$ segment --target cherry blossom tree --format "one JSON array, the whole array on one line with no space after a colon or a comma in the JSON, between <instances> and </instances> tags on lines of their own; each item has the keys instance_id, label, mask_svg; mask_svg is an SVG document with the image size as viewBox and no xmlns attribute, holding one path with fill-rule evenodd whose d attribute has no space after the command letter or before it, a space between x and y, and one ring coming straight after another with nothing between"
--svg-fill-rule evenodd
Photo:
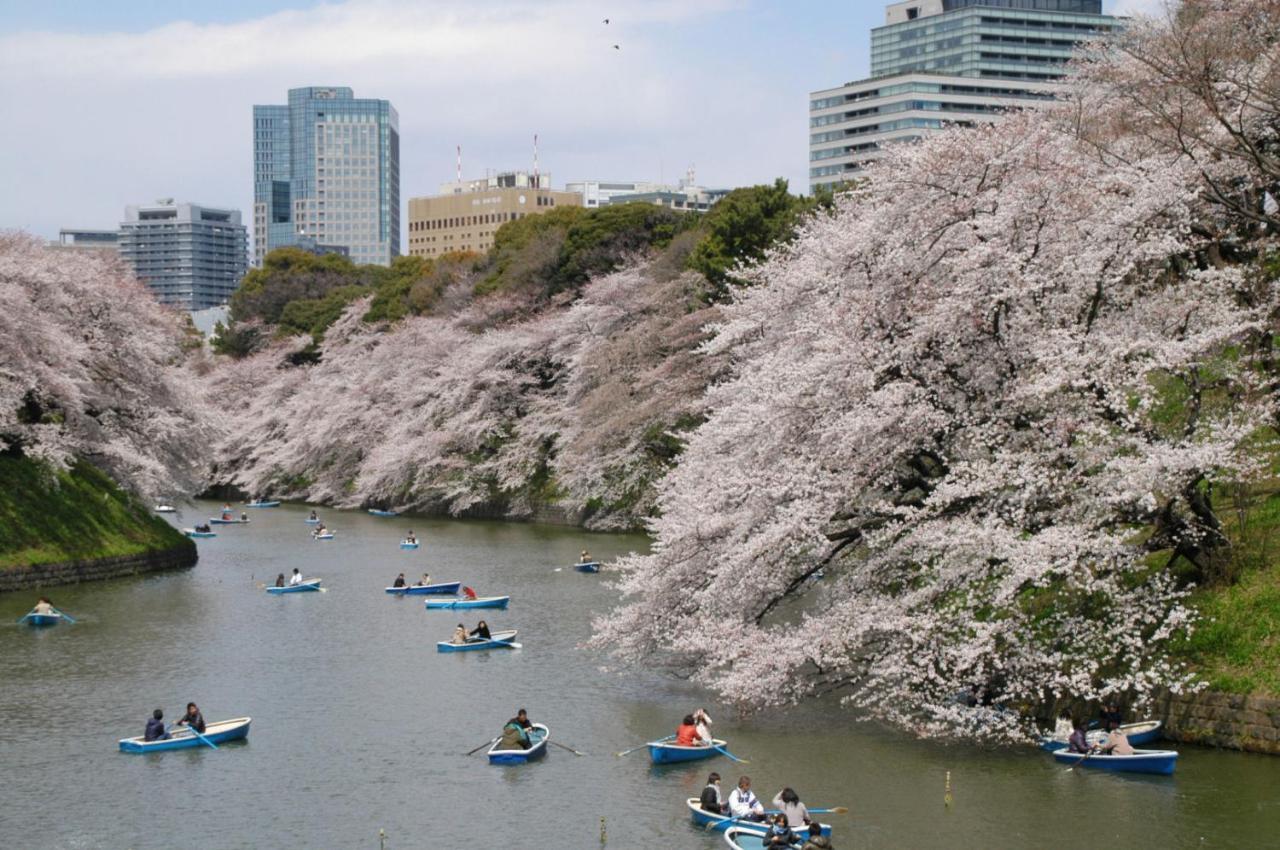
<instances>
[{"instance_id":1,"label":"cherry blossom tree","mask_svg":"<svg viewBox=\"0 0 1280 850\"><path fill-rule=\"evenodd\" d=\"M78 457L94 462L121 483L147 495L187 493L198 487L205 469L203 455L213 433L198 394L193 392L183 362L183 334L176 315L160 306L117 259L97 253L50 249L29 235L0 233L0 451L14 451L65 466Z\"/></svg>"},{"instance_id":2,"label":"cherry blossom tree","mask_svg":"<svg viewBox=\"0 0 1280 850\"><path fill-rule=\"evenodd\" d=\"M1212 511L1212 487L1256 474L1257 441L1277 411L1267 384L1275 285L1247 261L1264 251L1273 223L1260 220L1274 144L1276 5L1260 1L1199 4L1163 24L1141 25L1120 49L1098 50L1061 105L891 148L863 182L750 274L755 284L728 307L706 354L732 360L732 377L708 389L708 417L661 486L653 552L623 562L624 605L597 621L594 643L630 663L664 663L692 673L747 711L832 692L866 714L930 735L1027 736L1029 709L1061 697L1082 700L1195 686L1192 675L1167 654L1168 641L1194 624L1173 561L1205 573L1223 540ZM1162 38L1201 44L1232 29L1232 11L1243 11L1252 39L1195 83L1150 68ZM1181 140L1105 101L1109 85L1139 99L1180 103L1199 130ZM1212 102L1226 89L1237 101L1229 127L1211 120Z\"/></svg>"}]
</instances>

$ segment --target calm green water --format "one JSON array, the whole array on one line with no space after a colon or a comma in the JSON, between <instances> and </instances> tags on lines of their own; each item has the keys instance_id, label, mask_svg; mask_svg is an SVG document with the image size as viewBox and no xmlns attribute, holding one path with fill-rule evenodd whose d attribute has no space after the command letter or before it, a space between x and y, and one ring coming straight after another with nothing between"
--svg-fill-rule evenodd
<instances>
[{"instance_id":1,"label":"calm green water","mask_svg":"<svg viewBox=\"0 0 1280 850\"><path fill-rule=\"evenodd\" d=\"M814 706L741 722L689 685L651 673L600 673L602 660L575 648L588 635L590 617L616 600L607 575L581 575L567 568L583 547L606 559L645 545L645 539L526 525L390 519L322 510L338 539L313 543L301 507L251 511L253 525L220 529L218 539L200 541L200 565L189 571L53 590L52 598L81 622L42 631L0 625L0 844L8 848L378 848L378 829L386 829L386 847L600 848L600 818L606 818L608 848L725 848L721 838L690 825L682 799L698 794L709 768L731 779L745 769L761 793L792 784L810 805L847 805L852 814L833 818L836 848L1280 848L1280 759L1187 748L1173 778L1116 776L1061 768L1037 751L986 751L913 741ZM468 582L482 594L511 594L507 612L465 612L468 627L483 613L493 627L518 627L523 650L437 655L434 642L450 637L458 612L424 610L421 599L394 599L381 591L399 571ZM191 698L210 720L250 714L253 731L245 744L141 756L118 753L116 739L141 733L149 710L160 705L172 721ZM620 760L612 753L673 731L679 716L706 702L733 751L752 760L744 769L723 760L653 769L642 751ZM504 769L461 754L492 737L519 705L586 757L553 748L542 763ZM295 567L324 578L328 593L269 596L257 584ZM10 623L30 608L33 593L0 595L0 619ZM426 539L421 551L401 552L397 540L410 526ZM216 507L205 503L178 520L186 526ZM943 807L945 771L951 771L954 805Z\"/></svg>"}]
</instances>

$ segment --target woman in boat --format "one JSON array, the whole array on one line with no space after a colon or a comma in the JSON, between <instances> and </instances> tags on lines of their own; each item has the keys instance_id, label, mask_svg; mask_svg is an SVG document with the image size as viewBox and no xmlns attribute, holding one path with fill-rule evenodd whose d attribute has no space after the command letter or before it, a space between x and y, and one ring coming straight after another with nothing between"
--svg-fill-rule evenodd
<instances>
[{"instance_id":1,"label":"woman in boat","mask_svg":"<svg viewBox=\"0 0 1280 850\"><path fill-rule=\"evenodd\" d=\"M1135 751L1124 732L1117 728L1110 730L1107 741L1099 749L1100 753L1114 755L1133 755Z\"/></svg>"},{"instance_id":2,"label":"woman in boat","mask_svg":"<svg viewBox=\"0 0 1280 850\"><path fill-rule=\"evenodd\" d=\"M579 563L583 564L590 563L591 559L588 550L582 550Z\"/></svg>"},{"instance_id":3,"label":"woman in boat","mask_svg":"<svg viewBox=\"0 0 1280 850\"><path fill-rule=\"evenodd\" d=\"M763 846L772 850L779 848L791 848L796 840L796 835L788 825L786 815L779 813L773 816L769 830L765 833Z\"/></svg>"},{"instance_id":4,"label":"woman in boat","mask_svg":"<svg viewBox=\"0 0 1280 850\"><path fill-rule=\"evenodd\" d=\"M283 573L279 573L275 583L275 587L282 588L286 586L285 577Z\"/></svg>"},{"instance_id":5,"label":"woman in boat","mask_svg":"<svg viewBox=\"0 0 1280 850\"><path fill-rule=\"evenodd\" d=\"M456 645L464 644L467 642L468 634L463 623L459 623L456 628L451 642Z\"/></svg>"},{"instance_id":6,"label":"woman in boat","mask_svg":"<svg viewBox=\"0 0 1280 850\"><path fill-rule=\"evenodd\" d=\"M326 533L326 528L322 522L316 525L313 529L312 533L313 537L317 537L322 534Z\"/></svg>"},{"instance_id":7,"label":"woman in boat","mask_svg":"<svg viewBox=\"0 0 1280 850\"><path fill-rule=\"evenodd\" d=\"M704 708L699 708L693 713L693 717L699 743L709 746L713 744L713 737L709 727L712 725L712 720Z\"/></svg>"},{"instance_id":8,"label":"woman in boat","mask_svg":"<svg viewBox=\"0 0 1280 850\"><path fill-rule=\"evenodd\" d=\"M168 740L170 736L166 730L163 721L163 714L162 709L158 708L153 711L152 718L147 721L144 736L144 741Z\"/></svg>"},{"instance_id":9,"label":"woman in boat","mask_svg":"<svg viewBox=\"0 0 1280 850\"><path fill-rule=\"evenodd\" d=\"M295 567L289 581L290 586L297 586L303 583L302 576L298 568Z\"/></svg>"},{"instance_id":10,"label":"woman in boat","mask_svg":"<svg viewBox=\"0 0 1280 850\"><path fill-rule=\"evenodd\" d=\"M1087 754L1093 750L1087 740L1087 735L1084 722L1080 719L1073 720L1073 731L1068 740L1068 751L1074 753Z\"/></svg>"},{"instance_id":11,"label":"woman in boat","mask_svg":"<svg viewBox=\"0 0 1280 850\"><path fill-rule=\"evenodd\" d=\"M187 707L186 714L178 720L176 725L183 725L188 726L203 734L206 729L206 725L203 716L194 702L188 702Z\"/></svg>"},{"instance_id":12,"label":"woman in boat","mask_svg":"<svg viewBox=\"0 0 1280 850\"><path fill-rule=\"evenodd\" d=\"M810 825L806 842L803 846L802 850L833 850L833 846L828 837L822 835L820 825L816 822Z\"/></svg>"},{"instance_id":13,"label":"woman in boat","mask_svg":"<svg viewBox=\"0 0 1280 850\"><path fill-rule=\"evenodd\" d=\"M477 598L476 593L471 587L467 586L463 586L461 589L464 596L467 600L474 600Z\"/></svg>"},{"instance_id":14,"label":"woman in boat","mask_svg":"<svg viewBox=\"0 0 1280 850\"><path fill-rule=\"evenodd\" d=\"M398 588L403 588L406 583L404 573L400 573L396 578L393 583L393 587Z\"/></svg>"},{"instance_id":15,"label":"woman in boat","mask_svg":"<svg viewBox=\"0 0 1280 850\"><path fill-rule=\"evenodd\" d=\"M41 596L35 605L32 613L39 615L52 615L57 612L48 597Z\"/></svg>"},{"instance_id":16,"label":"woman in boat","mask_svg":"<svg viewBox=\"0 0 1280 850\"><path fill-rule=\"evenodd\" d=\"M694 719L693 715L686 715L681 723L678 727L675 738L675 745L688 747L698 745L698 739L697 728L694 723Z\"/></svg>"},{"instance_id":17,"label":"woman in boat","mask_svg":"<svg viewBox=\"0 0 1280 850\"><path fill-rule=\"evenodd\" d=\"M721 776L716 772L711 772L708 777L708 781L700 796L700 808L706 812L722 815L727 812L727 806L724 802L721 791Z\"/></svg>"},{"instance_id":18,"label":"woman in boat","mask_svg":"<svg viewBox=\"0 0 1280 850\"><path fill-rule=\"evenodd\" d=\"M487 640L491 638L491 633L486 621L482 619L478 623L477 627L468 634L473 637L478 637Z\"/></svg>"},{"instance_id":19,"label":"woman in boat","mask_svg":"<svg viewBox=\"0 0 1280 850\"><path fill-rule=\"evenodd\" d=\"M772 799L772 805L785 815L788 826L795 830L808 826L811 821L807 808L792 788L786 787Z\"/></svg>"}]
</instances>

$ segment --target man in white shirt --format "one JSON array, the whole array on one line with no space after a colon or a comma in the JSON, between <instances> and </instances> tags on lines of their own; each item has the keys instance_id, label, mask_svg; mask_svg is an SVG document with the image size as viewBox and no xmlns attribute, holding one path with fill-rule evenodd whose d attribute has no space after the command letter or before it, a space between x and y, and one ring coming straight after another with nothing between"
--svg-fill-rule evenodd
<instances>
[{"instance_id":1,"label":"man in white shirt","mask_svg":"<svg viewBox=\"0 0 1280 850\"><path fill-rule=\"evenodd\" d=\"M763 806L757 797L750 789L751 779L747 776L741 776L737 786L731 793L729 797L729 804L730 814L735 818L762 822L765 818Z\"/></svg>"},{"instance_id":2,"label":"man in white shirt","mask_svg":"<svg viewBox=\"0 0 1280 850\"><path fill-rule=\"evenodd\" d=\"M290 586L296 586L302 584L302 577L298 568L294 568L290 581Z\"/></svg>"}]
</instances>

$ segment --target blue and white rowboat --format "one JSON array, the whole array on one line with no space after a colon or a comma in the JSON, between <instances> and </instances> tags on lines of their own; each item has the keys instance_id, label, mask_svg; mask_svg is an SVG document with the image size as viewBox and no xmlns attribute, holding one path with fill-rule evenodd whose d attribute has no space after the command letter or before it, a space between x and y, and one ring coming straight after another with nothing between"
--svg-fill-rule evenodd
<instances>
[{"instance_id":1,"label":"blue and white rowboat","mask_svg":"<svg viewBox=\"0 0 1280 850\"><path fill-rule=\"evenodd\" d=\"M44 627L56 625L63 621L63 617L60 613L40 614L32 612L24 616L19 622L24 622L28 625L36 627Z\"/></svg>"},{"instance_id":2,"label":"blue and white rowboat","mask_svg":"<svg viewBox=\"0 0 1280 850\"><path fill-rule=\"evenodd\" d=\"M1124 732L1131 746L1139 747L1160 739L1162 722L1158 720L1148 720L1134 723L1121 725L1120 730ZM1047 737L1041 740L1040 747L1049 752L1067 748L1068 740ZM1086 739L1090 745L1100 745L1105 743L1108 736L1106 732L1099 730L1094 730L1087 733Z\"/></svg>"},{"instance_id":3,"label":"blue and white rowboat","mask_svg":"<svg viewBox=\"0 0 1280 850\"><path fill-rule=\"evenodd\" d=\"M1177 751L1161 750L1137 750L1131 755L1120 755L1096 753L1092 754L1071 753L1063 750L1053 752L1053 756L1059 763L1075 766L1120 772L1140 773L1162 775L1173 775L1178 755Z\"/></svg>"},{"instance_id":4,"label":"blue and white rowboat","mask_svg":"<svg viewBox=\"0 0 1280 850\"><path fill-rule=\"evenodd\" d=\"M460 588L460 581L421 585L408 585L401 587L385 587L385 593L399 595L456 595Z\"/></svg>"},{"instance_id":5,"label":"blue and white rowboat","mask_svg":"<svg viewBox=\"0 0 1280 850\"><path fill-rule=\"evenodd\" d=\"M498 596L494 597L478 597L474 599L428 599L425 603L426 609L448 609L507 608L510 598L509 596Z\"/></svg>"},{"instance_id":6,"label":"blue and white rowboat","mask_svg":"<svg viewBox=\"0 0 1280 850\"><path fill-rule=\"evenodd\" d=\"M239 519L209 518L208 522L211 524L246 524L251 521L248 519Z\"/></svg>"},{"instance_id":7,"label":"blue and white rowboat","mask_svg":"<svg viewBox=\"0 0 1280 850\"><path fill-rule=\"evenodd\" d=\"M320 518L307 518L303 520L305 524L315 525L320 523Z\"/></svg>"},{"instance_id":8,"label":"blue and white rowboat","mask_svg":"<svg viewBox=\"0 0 1280 850\"><path fill-rule=\"evenodd\" d=\"M190 538L213 538L217 536L216 532L209 531L207 532L197 531L193 529L183 529L183 533Z\"/></svg>"},{"instance_id":9,"label":"blue and white rowboat","mask_svg":"<svg viewBox=\"0 0 1280 850\"><path fill-rule=\"evenodd\" d=\"M747 830L763 831L761 823L732 818L726 815L720 815L702 810L699 798L688 798L686 802L694 823L706 829L723 832L732 827L740 827ZM831 836L831 826L827 824L820 824L822 835Z\"/></svg>"},{"instance_id":10,"label":"blue and white rowboat","mask_svg":"<svg viewBox=\"0 0 1280 850\"><path fill-rule=\"evenodd\" d=\"M402 540L400 544L400 548L405 550L418 549L420 546L420 542L416 541L411 542L407 540Z\"/></svg>"},{"instance_id":11,"label":"blue and white rowboat","mask_svg":"<svg viewBox=\"0 0 1280 850\"><path fill-rule=\"evenodd\" d=\"M522 764L545 756L549 737L549 728L543 724L534 723L528 731L528 735L532 743L531 747L527 749L500 749L501 741L495 742L488 751L489 764Z\"/></svg>"},{"instance_id":12,"label":"blue and white rowboat","mask_svg":"<svg viewBox=\"0 0 1280 850\"><path fill-rule=\"evenodd\" d=\"M739 850L764 850L766 832L762 824L755 828L741 827L730 827L725 832L725 840L729 847ZM792 848L801 848L808 834L805 829L805 836L800 840L789 845Z\"/></svg>"},{"instance_id":13,"label":"blue and white rowboat","mask_svg":"<svg viewBox=\"0 0 1280 850\"><path fill-rule=\"evenodd\" d=\"M693 746L679 745L671 738L649 742L648 747L652 764L667 764L700 760L723 754L716 747L722 748L726 746L726 741L718 739L713 739L714 745Z\"/></svg>"},{"instance_id":14,"label":"blue and white rowboat","mask_svg":"<svg viewBox=\"0 0 1280 850\"><path fill-rule=\"evenodd\" d=\"M282 503L279 501L264 501L260 500L260 501L245 503L245 506L251 508L270 508L277 507Z\"/></svg>"},{"instance_id":15,"label":"blue and white rowboat","mask_svg":"<svg viewBox=\"0 0 1280 850\"><path fill-rule=\"evenodd\" d=\"M176 727L169 739L146 742L143 736L121 739L119 743L119 749L124 752L135 753L144 753L206 746L200 739L185 727ZM206 724L204 737L216 744L242 739L248 736L251 720L248 716L229 720Z\"/></svg>"},{"instance_id":16,"label":"blue and white rowboat","mask_svg":"<svg viewBox=\"0 0 1280 850\"><path fill-rule=\"evenodd\" d=\"M490 649L495 648L522 648L520 643L512 643L517 633L515 629L504 631L493 631L488 639L478 637L469 639L463 644L457 644L450 641L441 641L437 643L437 652L458 652Z\"/></svg>"},{"instance_id":17,"label":"blue and white rowboat","mask_svg":"<svg viewBox=\"0 0 1280 850\"><path fill-rule=\"evenodd\" d=\"M396 511L383 510L370 508L367 512L373 515L381 517L395 517L399 515Z\"/></svg>"},{"instance_id":18,"label":"blue and white rowboat","mask_svg":"<svg viewBox=\"0 0 1280 850\"><path fill-rule=\"evenodd\" d=\"M330 531L319 534L313 535L313 539L318 540L330 540L334 539L335 533Z\"/></svg>"},{"instance_id":19,"label":"blue and white rowboat","mask_svg":"<svg viewBox=\"0 0 1280 850\"><path fill-rule=\"evenodd\" d=\"M305 579L302 583L295 585L288 585L281 587L271 586L266 588L267 592L273 594L279 594L314 591L319 591L322 580L319 578Z\"/></svg>"},{"instance_id":20,"label":"blue and white rowboat","mask_svg":"<svg viewBox=\"0 0 1280 850\"><path fill-rule=\"evenodd\" d=\"M579 562L574 565L574 569L580 572L589 573L598 573L601 566L600 562L596 561L592 561L588 562Z\"/></svg>"}]
</instances>

